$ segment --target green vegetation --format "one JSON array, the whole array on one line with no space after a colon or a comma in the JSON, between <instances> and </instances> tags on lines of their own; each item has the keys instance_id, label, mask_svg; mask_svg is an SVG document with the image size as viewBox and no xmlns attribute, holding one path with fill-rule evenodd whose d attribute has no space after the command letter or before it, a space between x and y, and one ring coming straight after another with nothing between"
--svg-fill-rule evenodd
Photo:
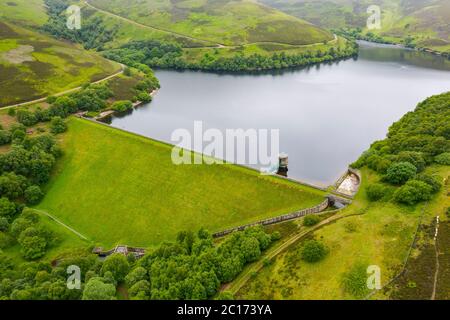
<instances>
[{"instance_id":1,"label":"green vegetation","mask_svg":"<svg viewBox=\"0 0 450 320\"><path fill-rule=\"evenodd\" d=\"M167 1L135 0L128 1L118 0L90 0L92 5L101 9L129 19L136 22L162 30L199 39L213 46L217 44L230 45L241 45L254 42L269 42L296 45L302 45L326 42L333 39L332 34L301 20L285 14L277 10L248 1L231 1L227 0L211 1L191 1L185 0L174 2Z\"/></svg>"},{"instance_id":2,"label":"green vegetation","mask_svg":"<svg viewBox=\"0 0 450 320\"><path fill-rule=\"evenodd\" d=\"M193 7L190 1L160 3L141 1L133 1L125 6L122 0L110 2L96 1L81 3L84 26L81 30L70 31L65 26L65 9L70 2L63 0L46 0L50 19L43 29L57 37L81 43L86 47L104 51L106 57L140 69L145 65L166 68L211 70L216 71L252 71L302 66L349 57L357 53L357 48L353 43L340 38L336 38L330 33L305 22L272 9L247 1L208 1L199 3ZM148 11L148 7L155 7L153 11Z\"/></svg>"},{"instance_id":3,"label":"green vegetation","mask_svg":"<svg viewBox=\"0 0 450 320\"><path fill-rule=\"evenodd\" d=\"M344 0L294 0L290 1L276 0L262 0L262 2L280 10L311 22L322 27L330 29L338 29L336 32L353 38L383 43L400 43L409 47L427 48L450 55L450 30L447 24L450 17L450 3L446 0L423 0L419 1L409 0L383 0L376 3L369 0L348 1ZM370 5L379 5L382 11L381 30L367 30L366 23L370 14L366 12Z\"/></svg>"},{"instance_id":4,"label":"green vegetation","mask_svg":"<svg viewBox=\"0 0 450 320\"><path fill-rule=\"evenodd\" d=\"M309 240L304 243L301 253L301 256L303 260L309 263L315 263L320 261L323 260L328 253L328 250L326 246L322 243L316 240Z\"/></svg>"},{"instance_id":5,"label":"green vegetation","mask_svg":"<svg viewBox=\"0 0 450 320\"><path fill-rule=\"evenodd\" d=\"M103 58L96 54L85 51L70 43L58 41L30 29L25 28L13 23L8 19L2 21L0 25L0 106L4 106L16 103L25 102L68 90L79 86L86 82L95 81L102 79L120 70L120 65Z\"/></svg>"},{"instance_id":6,"label":"green vegetation","mask_svg":"<svg viewBox=\"0 0 450 320\"><path fill-rule=\"evenodd\" d=\"M171 159L171 147L148 139L84 120L72 118L68 121L68 129L62 147L64 154L54 178L47 188L48 194L38 208L50 213L91 239L106 246L111 246L120 242L131 245L152 246L164 240L173 239L180 230L205 227L212 231L219 231L226 228L316 205L323 200L323 192L301 186L272 177L262 177L256 172L231 165L195 165L173 166ZM96 227L99 222L103 225L101 229Z\"/></svg>"},{"instance_id":7,"label":"green vegetation","mask_svg":"<svg viewBox=\"0 0 450 320\"><path fill-rule=\"evenodd\" d=\"M448 187L449 167L435 162L436 155L449 153L448 133L450 92L427 99L418 105L415 111L407 114L390 128L388 138L374 143L353 166L360 168L362 175L361 187L352 204L331 218L332 223L323 225L324 220L312 228L305 240L306 230L301 222L287 222L276 227L282 231L281 244L298 239L271 259L272 263L263 265L256 275L245 282L239 278L227 288L238 298L251 299L360 299L371 293L378 299L395 298L414 298L429 299L433 290L434 267L435 262L434 249L429 243L435 229L433 224L437 215L445 222L448 208ZM377 292L370 292L365 285L367 274L366 270L369 265L380 266L383 286L402 271L408 257L407 271L395 285ZM309 236L319 240L330 250L326 258L313 264L302 259L302 253ZM438 292L442 297L447 295L441 288L449 285L445 270L438 274ZM401 178L392 180L386 178L390 167L397 168ZM410 249L420 222L418 240L410 255ZM448 265L448 256L446 252L440 258L441 263ZM442 188L442 180L446 181L446 187ZM408 165L404 167L404 162L409 159ZM254 270L251 265L246 272ZM299 238L295 238L299 234L304 234ZM271 252L278 252L275 247ZM389 181L396 183L390 186ZM390 179L394 177L391 171Z\"/></svg>"}]
</instances>

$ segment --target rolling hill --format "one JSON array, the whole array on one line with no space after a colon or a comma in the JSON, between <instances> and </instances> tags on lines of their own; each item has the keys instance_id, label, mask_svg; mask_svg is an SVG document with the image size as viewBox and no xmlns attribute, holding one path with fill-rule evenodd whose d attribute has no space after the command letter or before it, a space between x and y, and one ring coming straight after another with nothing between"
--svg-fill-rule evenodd
<instances>
[{"instance_id":1,"label":"rolling hill","mask_svg":"<svg viewBox=\"0 0 450 320\"><path fill-rule=\"evenodd\" d=\"M366 11L369 6L373 4L379 5L382 10L382 29L373 32L395 42L401 42L407 39L419 47L425 47L444 52L450 52L450 2L446 0L380 0L376 1L360 0L353 1L349 0L260 0L260 2L316 24L325 28L333 28L356 27L365 28L368 15Z\"/></svg>"},{"instance_id":2,"label":"rolling hill","mask_svg":"<svg viewBox=\"0 0 450 320\"><path fill-rule=\"evenodd\" d=\"M206 43L225 45L240 45L249 43L268 42L296 45L303 45L333 40L333 35L329 32L315 26L309 23L271 8L246 0L237 1L223 0L165 0L161 1L153 0L90 0L89 4L98 8L129 19L141 24L177 34L191 37L202 40Z\"/></svg>"},{"instance_id":3,"label":"rolling hill","mask_svg":"<svg viewBox=\"0 0 450 320\"><path fill-rule=\"evenodd\" d=\"M2 19L0 23L0 106L4 106L29 101L78 87L84 83L97 81L115 73L121 69L120 65L105 59L99 55L85 50L77 45L56 40L42 33L35 31L47 21L45 9L41 0L23 1L12 1L0 0L0 14Z\"/></svg>"}]
</instances>

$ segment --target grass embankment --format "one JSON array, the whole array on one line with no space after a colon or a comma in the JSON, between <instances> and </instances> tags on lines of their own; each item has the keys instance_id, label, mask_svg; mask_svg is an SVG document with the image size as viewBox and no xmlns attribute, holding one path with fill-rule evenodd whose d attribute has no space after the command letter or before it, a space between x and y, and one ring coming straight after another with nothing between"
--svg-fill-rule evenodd
<instances>
[{"instance_id":1,"label":"grass embankment","mask_svg":"<svg viewBox=\"0 0 450 320\"><path fill-rule=\"evenodd\" d=\"M48 212L96 242L109 246L119 243L141 246L150 246L158 244L165 240L173 240L177 232L184 230L196 230L204 226L212 232L313 206L323 201L323 192L272 177L262 176L254 171L231 165L192 165L176 166L172 164L170 146L102 125L71 117L69 121L69 129L62 143L65 154L59 163L59 167L47 189L47 195L38 208Z\"/></svg>"},{"instance_id":2,"label":"grass embankment","mask_svg":"<svg viewBox=\"0 0 450 320\"><path fill-rule=\"evenodd\" d=\"M0 27L0 106L4 106L36 99L75 88L87 82L94 82L120 71L120 65L114 62L109 61L96 54L83 50L77 46L65 42L57 41L45 35L2 21Z\"/></svg>"}]
</instances>

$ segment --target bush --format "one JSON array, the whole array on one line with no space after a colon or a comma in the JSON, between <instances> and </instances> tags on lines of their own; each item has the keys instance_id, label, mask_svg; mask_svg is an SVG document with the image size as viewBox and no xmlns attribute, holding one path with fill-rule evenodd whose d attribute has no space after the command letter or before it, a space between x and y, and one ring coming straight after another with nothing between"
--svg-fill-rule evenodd
<instances>
[{"instance_id":1,"label":"bush","mask_svg":"<svg viewBox=\"0 0 450 320\"><path fill-rule=\"evenodd\" d=\"M34 205L39 203L42 199L44 195L39 186L34 185L29 187L25 190L24 194L26 202L29 205Z\"/></svg>"},{"instance_id":2,"label":"bush","mask_svg":"<svg viewBox=\"0 0 450 320\"><path fill-rule=\"evenodd\" d=\"M394 194L394 200L399 203L407 204L412 205L421 201L425 201L431 199L433 191L431 186L426 183L422 181L414 180L410 180L403 186L398 189Z\"/></svg>"},{"instance_id":3,"label":"bush","mask_svg":"<svg viewBox=\"0 0 450 320\"><path fill-rule=\"evenodd\" d=\"M38 121L35 116L33 112L30 111L25 109L22 109L17 111L16 116L18 122L28 127L28 126L32 126L36 124Z\"/></svg>"},{"instance_id":4,"label":"bush","mask_svg":"<svg viewBox=\"0 0 450 320\"><path fill-rule=\"evenodd\" d=\"M447 153L443 153L435 157L434 160L437 163L443 165L450 165L450 152L445 152Z\"/></svg>"},{"instance_id":5,"label":"bush","mask_svg":"<svg viewBox=\"0 0 450 320\"><path fill-rule=\"evenodd\" d=\"M426 174L419 174L415 179L426 183L432 187L432 192L435 193L439 192L439 191L442 187L442 183L434 177Z\"/></svg>"},{"instance_id":6,"label":"bush","mask_svg":"<svg viewBox=\"0 0 450 320\"><path fill-rule=\"evenodd\" d=\"M344 273L341 282L341 284L345 292L351 295L356 298L363 298L368 293L367 282L367 269L365 265L360 263L357 263L347 272Z\"/></svg>"},{"instance_id":7,"label":"bush","mask_svg":"<svg viewBox=\"0 0 450 320\"><path fill-rule=\"evenodd\" d=\"M367 198L371 201L377 201L383 198L386 194L386 192L387 190L385 185L375 183L366 187L366 192Z\"/></svg>"},{"instance_id":8,"label":"bush","mask_svg":"<svg viewBox=\"0 0 450 320\"><path fill-rule=\"evenodd\" d=\"M50 129L51 133L56 134L62 133L66 131L67 130L67 126L62 118L58 116L51 118Z\"/></svg>"},{"instance_id":9,"label":"bush","mask_svg":"<svg viewBox=\"0 0 450 320\"><path fill-rule=\"evenodd\" d=\"M418 152L406 151L404 151L399 153L398 157L398 161L401 162L408 162L412 164L416 167L418 173L424 170L426 166L426 162L422 153Z\"/></svg>"},{"instance_id":10,"label":"bush","mask_svg":"<svg viewBox=\"0 0 450 320\"><path fill-rule=\"evenodd\" d=\"M147 103L152 101L152 99L151 95L146 92L139 92L137 96L137 100L141 101L142 102Z\"/></svg>"},{"instance_id":11,"label":"bush","mask_svg":"<svg viewBox=\"0 0 450 320\"><path fill-rule=\"evenodd\" d=\"M386 181L387 181L395 185L401 185L405 183L416 175L417 171L416 167L412 164L408 162L402 162L398 163L395 163L390 166L385 177Z\"/></svg>"},{"instance_id":12,"label":"bush","mask_svg":"<svg viewBox=\"0 0 450 320\"><path fill-rule=\"evenodd\" d=\"M326 246L322 243L316 240L310 240L306 241L303 247L301 252L301 256L303 260L310 263L314 263L320 261L325 258L325 257L328 253L328 250Z\"/></svg>"},{"instance_id":13,"label":"bush","mask_svg":"<svg viewBox=\"0 0 450 320\"><path fill-rule=\"evenodd\" d=\"M4 130L0 130L0 145L1 145L9 144L11 142L12 138L12 134L8 131Z\"/></svg>"},{"instance_id":14,"label":"bush","mask_svg":"<svg viewBox=\"0 0 450 320\"><path fill-rule=\"evenodd\" d=\"M5 217L0 217L0 230L1 232L5 232L8 231L9 227L9 223L7 218Z\"/></svg>"},{"instance_id":15,"label":"bush","mask_svg":"<svg viewBox=\"0 0 450 320\"><path fill-rule=\"evenodd\" d=\"M320 217L316 215L306 215L303 221L303 225L309 227L313 226L317 224L321 221Z\"/></svg>"},{"instance_id":16,"label":"bush","mask_svg":"<svg viewBox=\"0 0 450 320\"><path fill-rule=\"evenodd\" d=\"M9 116L14 117L16 114L16 110L14 108L10 108L9 110L8 108L8 114Z\"/></svg>"},{"instance_id":17,"label":"bush","mask_svg":"<svg viewBox=\"0 0 450 320\"><path fill-rule=\"evenodd\" d=\"M124 112L129 110L132 109L133 106L131 101L126 100L124 101L118 101L113 104L112 107L113 110L119 112Z\"/></svg>"}]
</instances>

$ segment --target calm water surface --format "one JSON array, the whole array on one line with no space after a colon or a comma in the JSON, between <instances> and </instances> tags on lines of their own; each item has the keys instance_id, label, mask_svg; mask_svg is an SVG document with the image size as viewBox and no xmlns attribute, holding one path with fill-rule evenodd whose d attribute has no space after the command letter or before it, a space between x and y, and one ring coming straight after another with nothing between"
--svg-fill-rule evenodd
<instances>
[{"instance_id":1,"label":"calm water surface","mask_svg":"<svg viewBox=\"0 0 450 320\"><path fill-rule=\"evenodd\" d=\"M410 50L362 43L358 60L348 60L328 65L315 66L311 68L274 74L252 75L224 75L197 72L157 71L155 75L159 78L162 87L151 103L137 109L129 115L113 118L111 125L170 143L172 131L179 128L193 129L194 121L202 120L205 128L232 129L280 129L280 150L289 154L289 176L316 184L327 185L333 183L345 170L373 141L384 138L390 125L407 112L413 110L417 103L429 96L450 90L450 62L442 58Z\"/></svg>"}]
</instances>

